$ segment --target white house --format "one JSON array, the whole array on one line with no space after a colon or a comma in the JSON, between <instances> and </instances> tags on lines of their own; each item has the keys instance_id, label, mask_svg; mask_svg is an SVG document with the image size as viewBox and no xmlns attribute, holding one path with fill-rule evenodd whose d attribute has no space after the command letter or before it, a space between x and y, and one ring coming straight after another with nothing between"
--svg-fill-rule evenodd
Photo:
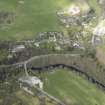
<instances>
[{"instance_id":1,"label":"white house","mask_svg":"<svg viewBox=\"0 0 105 105\"><path fill-rule=\"evenodd\" d=\"M80 8L77 6L72 6L68 9L68 13L70 13L72 15L76 15L80 13Z\"/></svg>"},{"instance_id":2,"label":"white house","mask_svg":"<svg viewBox=\"0 0 105 105\"><path fill-rule=\"evenodd\" d=\"M32 87L35 86L40 87L38 88L43 89L43 83L38 77L32 76L27 76L19 78L19 82L22 84L26 84Z\"/></svg>"},{"instance_id":3,"label":"white house","mask_svg":"<svg viewBox=\"0 0 105 105\"><path fill-rule=\"evenodd\" d=\"M37 47L41 46L38 44L41 44L37 42L33 44Z\"/></svg>"},{"instance_id":4,"label":"white house","mask_svg":"<svg viewBox=\"0 0 105 105\"><path fill-rule=\"evenodd\" d=\"M105 20L102 20L93 30L93 34L99 36L104 36L105 34Z\"/></svg>"},{"instance_id":5,"label":"white house","mask_svg":"<svg viewBox=\"0 0 105 105\"><path fill-rule=\"evenodd\" d=\"M19 0L18 3L20 4L24 4L24 1L23 0Z\"/></svg>"},{"instance_id":6,"label":"white house","mask_svg":"<svg viewBox=\"0 0 105 105\"><path fill-rule=\"evenodd\" d=\"M93 32L94 35L101 36L105 35L105 27L101 27L99 26L95 28Z\"/></svg>"},{"instance_id":7,"label":"white house","mask_svg":"<svg viewBox=\"0 0 105 105\"><path fill-rule=\"evenodd\" d=\"M104 2L104 0L99 0L99 4L103 4Z\"/></svg>"},{"instance_id":8,"label":"white house","mask_svg":"<svg viewBox=\"0 0 105 105\"><path fill-rule=\"evenodd\" d=\"M73 43L73 47L79 47L81 46L77 43Z\"/></svg>"},{"instance_id":9,"label":"white house","mask_svg":"<svg viewBox=\"0 0 105 105\"><path fill-rule=\"evenodd\" d=\"M23 45L19 45L15 46L12 50L12 54L13 53L19 52L25 49L25 46Z\"/></svg>"}]
</instances>

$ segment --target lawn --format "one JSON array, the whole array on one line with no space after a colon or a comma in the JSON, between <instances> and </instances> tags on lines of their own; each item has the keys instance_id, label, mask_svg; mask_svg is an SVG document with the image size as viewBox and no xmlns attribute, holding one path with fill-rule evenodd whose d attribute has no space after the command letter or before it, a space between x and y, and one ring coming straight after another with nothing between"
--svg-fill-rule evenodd
<instances>
[{"instance_id":1,"label":"lawn","mask_svg":"<svg viewBox=\"0 0 105 105\"><path fill-rule=\"evenodd\" d=\"M60 31L62 28L59 23L58 19L56 15L56 12L57 10L65 8L65 7L70 5L71 1L72 0L0 0L0 11L13 12L15 15L15 19L13 23L9 25L0 25L0 39L7 40L7 39L11 39L15 40L16 39L18 40L32 38L33 36L33 39L35 35L40 32L51 31ZM23 3L19 3L19 1L23 1Z\"/></svg>"},{"instance_id":2,"label":"lawn","mask_svg":"<svg viewBox=\"0 0 105 105\"><path fill-rule=\"evenodd\" d=\"M78 75L73 72L65 70L58 70L55 72L49 73L45 73L44 76L46 78L45 80L45 84L44 82L45 86L44 87L45 91L46 91L50 94L54 96L71 105L105 105L105 93L101 90L96 87L97 86L93 84L86 80L85 78Z\"/></svg>"},{"instance_id":3,"label":"lawn","mask_svg":"<svg viewBox=\"0 0 105 105\"><path fill-rule=\"evenodd\" d=\"M1 86L0 84L0 105L40 105L41 101L40 96L37 94L34 95L34 96L30 94L22 89L18 88L19 89L15 89L14 86L14 84L12 84L13 87L9 88L8 87L10 86L4 85L6 84L2 84ZM45 105L57 105L55 101L52 101L50 98L46 97L45 98ZM35 92L36 94L36 89L32 89L34 94ZM8 92L12 89L11 88L15 91L13 92L14 91L10 92ZM18 87L19 84L15 84L15 88L16 86L17 85ZM4 86L8 86L7 87L6 87Z\"/></svg>"},{"instance_id":4,"label":"lawn","mask_svg":"<svg viewBox=\"0 0 105 105\"><path fill-rule=\"evenodd\" d=\"M22 100L25 105L39 105L40 103L38 97L33 97L25 92L24 91L20 91L16 93L16 95L18 98Z\"/></svg>"}]
</instances>

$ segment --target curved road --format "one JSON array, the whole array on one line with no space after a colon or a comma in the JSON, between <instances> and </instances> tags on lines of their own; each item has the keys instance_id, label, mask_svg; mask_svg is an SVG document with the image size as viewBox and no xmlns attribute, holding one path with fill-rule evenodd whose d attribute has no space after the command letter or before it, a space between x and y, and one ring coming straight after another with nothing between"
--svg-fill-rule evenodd
<instances>
[{"instance_id":1,"label":"curved road","mask_svg":"<svg viewBox=\"0 0 105 105\"><path fill-rule=\"evenodd\" d=\"M23 67L24 65L25 72L27 76L28 74L28 69L32 69L36 70L41 69L39 70L44 69L46 69L52 67L58 67L60 66L68 68L73 68L74 71L75 69L75 71L80 73L84 75L92 82L96 84L104 89L105 89L105 80L104 82L105 78L104 80L105 73L96 71L97 70L93 70L93 66L97 66L97 64L94 64L96 63L90 60L89 62L87 59L89 58L85 59L88 61L87 62L83 60L80 56L80 54L48 54L50 55L46 55L36 56L31 58L25 61L10 65L4 65L0 66L1 67L17 66L21 66ZM98 75L96 75L97 73L95 72L98 72ZM81 60L80 62L78 61Z\"/></svg>"}]
</instances>

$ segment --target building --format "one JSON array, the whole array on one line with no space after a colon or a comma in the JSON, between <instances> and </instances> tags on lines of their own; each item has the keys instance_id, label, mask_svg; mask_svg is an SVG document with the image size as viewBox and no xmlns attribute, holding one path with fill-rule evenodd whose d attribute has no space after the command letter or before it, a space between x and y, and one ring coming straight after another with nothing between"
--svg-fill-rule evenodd
<instances>
[{"instance_id":1,"label":"building","mask_svg":"<svg viewBox=\"0 0 105 105\"><path fill-rule=\"evenodd\" d=\"M104 20L100 21L100 22L93 30L93 35L102 36L104 36L105 34L105 20Z\"/></svg>"},{"instance_id":2,"label":"building","mask_svg":"<svg viewBox=\"0 0 105 105\"><path fill-rule=\"evenodd\" d=\"M105 27L96 27L93 32L94 35L100 36L104 36L105 34Z\"/></svg>"},{"instance_id":3,"label":"building","mask_svg":"<svg viewBox=\"0 0 105 105\"><path fill-rule=\"evenodd\" d=\"M25 48L25 46L23 45L18 45L14 47L11 52L14 53L23 51Z\"/></svg>"},{"instance_id":4,"label":"building","mask_svg":"<svg viewBox=\"0 0 105 105\"><path fill-rule=\"evenodd\" d=\"M19 78L20 87L25 86L26 86L26 84L32 87L36 86L37 87L41 89L43 89L43 82L38 78L34 76L27 76Z\"/></svg>"},{"instance_id":5,"label":"building","mask_svg":"<svg viewBox=\"0 0 105 105\"><path fill-rule=\"evenodd\" d=\"M79 12L81 12L79 7L77 6L73 6L68 9L68 13L72 14L70 15L76 15L81 13Z\"/></svg>"}]
</instances>

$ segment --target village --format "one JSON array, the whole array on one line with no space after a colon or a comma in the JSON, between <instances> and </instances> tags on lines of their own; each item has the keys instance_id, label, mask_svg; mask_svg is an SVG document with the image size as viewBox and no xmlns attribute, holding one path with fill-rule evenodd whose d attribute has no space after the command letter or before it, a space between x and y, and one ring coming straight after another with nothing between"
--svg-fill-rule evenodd
<instances>
[{"instance_id":1,"label":"village","mask_svg":"<svg viewBox=\"0 0 105 105\"><path fill-rule=\"evenodd\" d=\"M60 32L56 32L58 31L52 32L41 32L32 40L27 40L18 42L13 44L10 41L10 43L7 50L8 50L8 54L7 57L8 59L12 59L17 56L21 54L25 56L25 54L24 52L28 51L31 49L46 49L57 52L69 50L74 49L74 50L76 49L85 50L85 47L89 45L91 46L95 46L102 45L105 43L104 37L105 33L105 28L104 23L105 25L105 20L101 20L101 21L99 24L98 21L96 26L91 26L91 20L94 20L95 18L95 14L93 10L91 9L89 9L84 12L81 10L79 6L74 5L69 8L65 10L61 10L56 12L56 14L58 17L60 22L65 28L67 35L64 34L66 33ZM31 53L27 55L28 56L30 56ZM87 20L89 21L84 21ZM86 42L86 46L85 44Z\"/></svg>"},{"instance_id":2,"label":"village","mask_svg":"<svg viewBox=\"0 0 105 105\"><path fill-rule=\"evenodd\" d=\"M90 76L91 72L87 70L86 73L84 71L80 71L78 70L83 70L87 68L89 63L93 63L93 65L99 69L98 67L100 67L100 69L104 71L104 69L102 65L98 62L95 53L96 55L96 48L105 44L105 22L104 13L99 19L94 9L88 6L88 4L87 4L85 9L81 8L80 5L76 4L71 4L68 8L60 9L54 12L57 17L59 24L63 27L62 31L42 31L37 33L34 38L30 39L23 40L17 41L7 41L5 44L5 41L1 41L0 44L0 69L2 69L0 73L7 73L7 67L10 71L10 72L6 74L8 75L3 77L0 74L0 78L7 78L10 76L14 79L16 79L16 84L18 84L18 88L20 89L27 94L34 97L38 96L38 97L41 101L40 100L40 105L47 105L46 102L48 102L52 105L68 105L56 97L50 94L45 91L45 87L46 83L50 84L48 79L43 77L44 74L44 76L48 74L49 69L51 70L49 74L54 75L56 66L57 64L57 70L58 68L66 70L65 68L73 69L73 73L75 73L75 71L79 71L78 75L84 74L86 74L81 77L85 78L89 78L87 79L96 85L97 85L103 89L104 85L99 80L98 82L96 78L94 79L91 75ZM15 18L15 14L13 13L2 13L1 11L0 16L0 22L2 29L5 29L2 24L4 24L11 25ZM36 65L40 65L40 61L42 66L43 65L47 63L46 62L50 65L47 65L43 66L43 70L48 72L47 73L41 72L42 68L38 68ZM12 75L9 74L15 70L16 69L17 70L15 74L15 76L17 72L21 74L16 77L11 74ZM22 0L18 0L19 5L24 5L26 1ZM98 0L99 5L103 5L103 0ZM50 58L55 61L53 66L52 60L51 62L49 57L53 55L54 56ZM64 53L64 58L66 58L69 65L66 65L66 60L62 58ZM9 85L8 79L6 79L5 85ZM4 19L5 15L6 16L7 16L5 22ZM92 76L97 76L93 72ZM57 55L58 54L59 61L56 56ZM45 57L46 61L42 59ZM61 59L59 55L59 54L61 54ZM34 68L33 64L34 66L35 64L36 68ZM101 80L100 77L97 79ZM80 63L80 58L82 59ZM68 60L73 59L70 61ZM98 72L100 71L95 71ZM87 74L90 73L89 75Z\"/></svg>"}]
</instances>

